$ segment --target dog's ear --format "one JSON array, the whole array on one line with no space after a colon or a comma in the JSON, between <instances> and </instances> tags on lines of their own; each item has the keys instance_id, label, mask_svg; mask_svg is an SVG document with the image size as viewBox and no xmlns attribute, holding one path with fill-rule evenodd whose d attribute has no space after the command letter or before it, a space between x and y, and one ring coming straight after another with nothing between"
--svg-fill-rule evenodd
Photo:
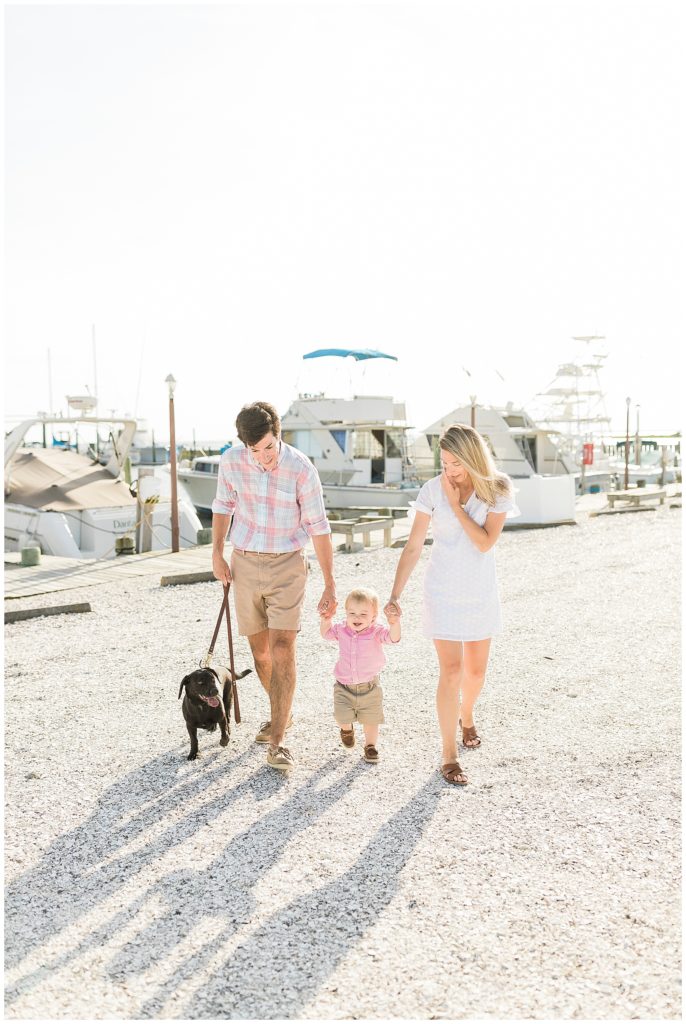
<instances>
[{"instance_id":1,"label":"dog's ear","mask_svg":"<svg viewBox=\"0 0 686 1024\"><path fill-rule=\"evenodd\" d=\"M184 689L187 685L191 677L187 675L182 680L180 686L178 697L177 699L180 699L182 695Z\"/></svg>"}]
</instances>

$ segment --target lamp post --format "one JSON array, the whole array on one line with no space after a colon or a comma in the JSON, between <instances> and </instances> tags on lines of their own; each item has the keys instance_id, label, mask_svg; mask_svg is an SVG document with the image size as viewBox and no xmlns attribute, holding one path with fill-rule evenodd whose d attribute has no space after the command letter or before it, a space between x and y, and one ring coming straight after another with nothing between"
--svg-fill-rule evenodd
<instances>
[{"instance_id":1,"label":"lamp post","mask_svg":"<svg viewBox=\"0 0 686 1024\"><path fill-rule=\"evenodd\" d=\"M627 396L626 401L626 426L625 449L625 462L624 485L624 489L628 490L629 474L629 434L630 426L629 422L631 398Z\"/></svg>"},{"instance_id":2,"label":"lamp post","mask_svg":"<svg viewBox=\"0 0 686 1024\"><path fill-rule=\"evenodd\" d=\"M177 465L175 435L174 391L176 384L175 378L170 373L165 380L168 386L169 402L170 446L171 499L171 530L172 552L177 553L179 549L179 529L177 487Z\"/></svg>"},{"instance_id":3,"label":"lamp post","mask_svg":"<svg viewBox=\"0 0 686 1024\"><path fill-rule=\"evenodd\" d=\"M639 430L639 426L640 404L637 404L636 409L636 422L635 445L635 464L640 467L641 464L641 446Z\"/></svg>"}]
</instances>

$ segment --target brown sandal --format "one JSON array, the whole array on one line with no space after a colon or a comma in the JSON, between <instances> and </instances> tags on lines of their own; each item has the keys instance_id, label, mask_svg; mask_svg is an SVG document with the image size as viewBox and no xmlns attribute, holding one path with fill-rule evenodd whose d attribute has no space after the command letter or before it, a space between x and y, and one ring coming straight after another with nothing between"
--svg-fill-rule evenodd
<instances>
[{"instance_id":1,"label":"brown sandal","mask_svg":"<svg viewBox=\"0 0 686 1024\"><path fill-rule=\"evenodd\" d=\"M475 749L481 745L481 740L477 733L475 726L467 727L462 726L462 733L463 745L468 749Z\"/></svg>"},{"instance_id":2,"label":"brown sandal","mask_svg":"<svg viewBox=\"0 0 686 1024\"><path fill-rule=\"evenodd\" d=\"M364 748L364 760L369 763L377 763L379 759L378 749L372 744L367 744Z\"/></svg>"},{"instance_id":3,"label":"brown sandal","mask_svg":"<svg viewBox=\"0 0 686 1024\"><path fill-rule=\"evenodd\" d=\"M452 762L442 765L441 772L444 779L449 783L461 786L466 785L468 781L458 762ZM464 781L458 781L461 777Z\"/></svg>"}]
</instances>

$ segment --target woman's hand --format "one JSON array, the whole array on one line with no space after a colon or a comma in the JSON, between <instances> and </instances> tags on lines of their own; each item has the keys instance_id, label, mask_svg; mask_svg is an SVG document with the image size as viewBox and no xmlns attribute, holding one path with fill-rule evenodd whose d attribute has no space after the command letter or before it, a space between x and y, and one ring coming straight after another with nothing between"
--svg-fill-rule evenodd
<instances>
[{"instance_id":1,"label":"woman's hand","mask_svg":"<svg viewBox=\"0 0 686 1024\"><path fill-rule=\"evenodd\" d=\"M384 608L384 614L389 622L397 620L403 614L398 599L391 597Z\"/></svg>"},{"instance_id":2,"label":"woman's hand","mask_svg":"<svg viewBox=\"0 0 686 1024\"><path fill-rule=\"evenodd\" d=\"M453 508L460 506L460 498L458 485L452 483L444 471L441 476L441 486L450 503Z\"/></svg>"}]
</instances>

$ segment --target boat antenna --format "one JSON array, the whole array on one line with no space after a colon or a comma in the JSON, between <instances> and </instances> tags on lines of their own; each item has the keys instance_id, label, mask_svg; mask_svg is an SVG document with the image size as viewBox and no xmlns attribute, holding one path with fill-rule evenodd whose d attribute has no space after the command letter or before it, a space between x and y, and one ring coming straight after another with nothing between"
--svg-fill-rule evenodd
<instances>
[{"instance_id":1,"label":"boat antenna","mask_svg":"<svg viewBox=\"0 0 686 1024\"><path fill-rule=\"evenodd\" d=\"M142 378L143 362L145 343L145 335L141 347L141 351L138 377L136 394L134 406L134 418L137 419L141 382Z\"/></svg>"},{"instance_id":2,"label":"boat antenna","mask_svg":"<svg viewBox=\"0 0 686 1024\"><path fill-rule=\"evenodd\" d=\"M94 384L95 414L97 418L98 412L98 399L97 376L96 342L95 331L95 326L93 323L92 328L92 339L93 361ZM99 455L99 445L100 441L99 436L99 430L96 422L96 455Z\"/></svg>"},{"instance_id":3,"label":"boat antenna","mask_svg":"<svg viewBox=\"0 0 686 1024\"><path fill-rule=\"evenodd\" d=\"M92 328L92 342L93 358L94 390L93 396L96 403L95 412L97 417L98 386L97 388L97 366L96 347L95 326L93 323Z\"/></svg>"}]
</instances>

